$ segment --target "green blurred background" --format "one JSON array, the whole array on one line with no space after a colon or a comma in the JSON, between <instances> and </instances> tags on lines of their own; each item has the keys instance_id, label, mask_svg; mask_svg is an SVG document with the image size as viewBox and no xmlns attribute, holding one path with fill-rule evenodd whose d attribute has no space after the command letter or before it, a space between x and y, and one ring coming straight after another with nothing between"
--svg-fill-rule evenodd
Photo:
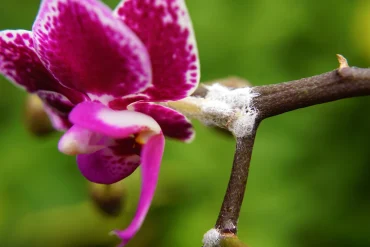
<instances>
[{"instance_id":1,"label":"green blurred background","mask_svg":"<svg viewBox=\"0 0 370 247\"><path fill-rule=\"evenodd\" d=\"M320 105L275 117L262 122L257 136L247 191L239 222L239 237L252 247L273 247L350 246L355 247L370 246L370 156L369 152L370 98L356 98ZM256 85L268 84L302 78L335 69L338 65L334 54L341 53L349 60L350 65L367 68L370 63L370 1L348 0L327 1L259 0L187 0L197 37L202 67L202 81L234 75L246 78ZM24 126L24 104L25 94L1 77L0 85L0 246L9 247L38 246L71 247L114 246L118 240L108 235L109 230L126 226L132 217L138 197L140 184L139 171L125 180L127 194L122 215L117 218L107 217L96 208L89 197L87 183L78 171L73 158L58 153L56 146L60 134L56 133L45 138L37 138L28 133ZM233 157L234 139L195 122L197 137L191 145L168 140L162 167L159 185L153 205L142 229L129 246L173 246L180 247L201 246L202 235L214 225L226 188ZM0 15L0 29L30 29L38 9L40 0L1 0ZM119 0L110 0L106 3L114 7Z\"/></svg>"}]
</instances>

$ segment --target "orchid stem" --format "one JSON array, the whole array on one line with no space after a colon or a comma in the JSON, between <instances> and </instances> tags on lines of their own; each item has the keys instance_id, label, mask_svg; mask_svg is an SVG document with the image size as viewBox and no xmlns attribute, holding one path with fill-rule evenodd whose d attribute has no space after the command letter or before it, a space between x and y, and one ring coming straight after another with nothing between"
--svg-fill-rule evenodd
<instances>
[{"instance_id":1,"label":"orchid stem","mask_svg":"<svg viewBox=\"0 0 370 247\"><path fill-rule=\"evenodd\" d=\"M236 139L236 149L230 178L228 186L220 212L216 223L215 228L220 230L221 234L226 234L230 233L237 234L237 225L247 183L252 153L256 134L259 123L256 123L254 128L248 136Z\"/></svg>"},{"instance_id":2,"label":"orchid stem","mask_svg":"<svg viewBox=\"0 0 370 247\"><path fill-rule=\"evenodd\" d=\"M288 82L281 83L273 85L259 86L252 87L254 93L260 94L253 101L253 105L258 111L258 118L252 131L248 136L241 138L237 138L236 147L232 170L228 186L220 212L216 223L215 228L219 230L221 235L237 234L237 225L247 183L252 153L257 129L262 120L274 116L287 112L302 108L346 98L370 95L370 69L364 69L349 66L344 56L338 55L338 60L340 65L338 69L323 74ZM202 86L193 94L198 97L204 97L207 93L207 89Z\"/></svg>"}]
</instances>

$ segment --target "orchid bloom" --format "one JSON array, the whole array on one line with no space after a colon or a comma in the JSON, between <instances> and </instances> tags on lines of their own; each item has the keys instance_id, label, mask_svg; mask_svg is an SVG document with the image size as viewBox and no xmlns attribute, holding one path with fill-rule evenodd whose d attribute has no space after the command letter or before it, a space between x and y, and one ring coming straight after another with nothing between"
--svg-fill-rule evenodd
<instances>
[{"instance_id":1,"label":"orchid bloom","mask_svg":"<svg viewBox=\"0 0 370 247\"><path fill-rule=\"evenodd\" d=\"M200 73L197 49L192 26L184 0L123 0L113 12L99 0L43 0L31 32L22 30L7 30L0 32L0 72L17 85L31 93L36 94L42 99L46 110L55 128L59 130L66 130L59 143L59 150L64 153L77 156L77 164L82 174L89 180L96 183L109 184L114 183L128 176L141 164L142 185L140 198L136 214L130 225L124 231L115 231L125 244L133 237L140 227L149 209L157 183L159 170L164 148L164 136L178 139L186 142L191 140L194 134L191 124L184 115L155 102L177 101L190 95L198 85Z\"/></svg>"}]
</instances>

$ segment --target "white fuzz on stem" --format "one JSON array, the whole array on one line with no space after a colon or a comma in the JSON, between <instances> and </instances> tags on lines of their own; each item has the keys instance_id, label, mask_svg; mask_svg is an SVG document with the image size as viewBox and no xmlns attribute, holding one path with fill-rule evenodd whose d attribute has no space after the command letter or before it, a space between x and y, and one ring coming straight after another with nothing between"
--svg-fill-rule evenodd
<instances>
[{"instance_id":1,"label":"white fuzz on stem","mask_svg":"<svg viewBox=\"0 0 370 247\"><path fill-rule=\"evenodd\" d=\"M233 89L228 88L217 83L210 86L204 86L207 88L208 92L205 98L190 97L176 102L168 102L167 105L181 112L191 118L197 119L206 125L212 126L216 126L227 129L237 137L244 137L251 133L255 124L256 118L258 114L258 110L253 105L253 98L258 96L258 94L253 92L251 87L248 87Z\"/></svg>"},{"instance_id":2,"label":"white fuzz on stem","mask_svg":"<svg viewBox=\"0 0 370 247\"><path fill-rule=\"evenodd\" d=\"M204 234L203 241L203 247L219 247L221 238L221 235L219 231L213 228Z\"/></svg>"},{"instance_id":3,"label":"white fuzz on stem","mask_svg":"<svg viewBox=\"0 0 370 247\"><path fill-rule=\"evenodd\" d=\"M256 109L252 106L252 99L259 95L252 92L252 88L248 87L235 89L230 89L219 84L215 84L210 86L207 86L208 92L205 99L207 100L206 103L202 107L203 112L212 114L213 115L228 116L229 120L226 127L237 137L244 137L248 135L252 130L258 113Z\"/></svg>"}]
</instances>

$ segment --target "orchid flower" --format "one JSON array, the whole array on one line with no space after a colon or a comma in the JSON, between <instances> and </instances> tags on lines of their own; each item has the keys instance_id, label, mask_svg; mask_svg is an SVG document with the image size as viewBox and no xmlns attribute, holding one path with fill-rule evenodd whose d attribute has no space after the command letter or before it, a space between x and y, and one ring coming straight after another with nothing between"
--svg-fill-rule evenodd
<instances>
[{"instance_id":1,"label":"orchid flower","mask_svg":"<svg viewBox=\"0 0 370 247\"><path fill-rule=\"evenodd\" d=\"M198 85L200 73L197 49L192 26L184 0L123 0L114 11L98 0L43 0L37 17L31 31L17 30L7 30L0 32L0 72L15 84L31 93L36 94L42 99L46 110L55 128L66 131L59 143L59 150L64 153L77 156L77 164L82 174L89 180L96 183L111 184L128 177L140 164L142 180L141 193L136 214L130 225L124 231L115 231L125 244L134 236L139 229L149 209L157 183L159 170L164 148L164 136L178 139L186 142L191 141L194 135L191 123L180 113L157 103L183 99L191 94Z\"/></svg>"}]
</instances>

